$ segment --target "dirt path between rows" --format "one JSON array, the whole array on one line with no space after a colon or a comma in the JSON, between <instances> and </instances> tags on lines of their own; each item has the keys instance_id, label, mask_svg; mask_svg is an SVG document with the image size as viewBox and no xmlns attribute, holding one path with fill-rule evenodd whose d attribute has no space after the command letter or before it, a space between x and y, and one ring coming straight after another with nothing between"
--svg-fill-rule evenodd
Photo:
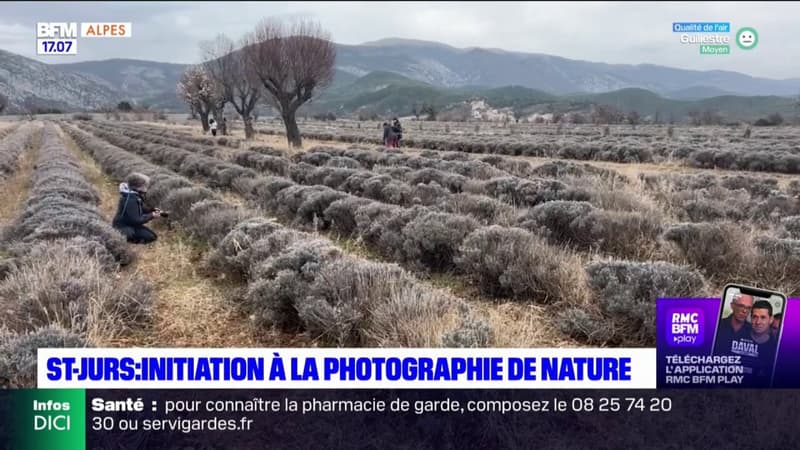
<instances>
[{"instance_id":1,"label":"dirt path between rows","mask_svg":"<svg viewBox=\"0 0 800 450\"><path fill-rule=\"evenodd\" d=\"M202 261L207 251L206 247L189 239L180 231L171 229L164 223L157 220L151 223L159 238L156 242L147 246L135 246L136 262L122 270L123 276L139 275L153 285L155 302L153 326L114 342L104 342L100 345L120 347L140 346L147 347L258 347L280 343L276 336L255 329L248 318L242 315L234 302L234 296L243 285L213 276L202 270ZM64 135L65 143L79 159L87 180L94 184L101 197L100 208L105 219L110 221L116 211L118 195L118 183L105 175L102 170L89 155L81 151L69 137Z\"/></svg>"},{"instance_id":2,"label":"dirt path between rows","mask_svg":"<svg viewBox=\"0 0 800 450\"><path fill-rule=\"evenodd\" d=\"M11 176L4 180L0 181L0 190L3 194L3 198L0 202L0 230L12 223L20 214L27 198L31 187L31 178L41 142L41 134L33 139L34 140L30 149L23 152L20 156L17 169Z\"/></svg>"}]
</instances>

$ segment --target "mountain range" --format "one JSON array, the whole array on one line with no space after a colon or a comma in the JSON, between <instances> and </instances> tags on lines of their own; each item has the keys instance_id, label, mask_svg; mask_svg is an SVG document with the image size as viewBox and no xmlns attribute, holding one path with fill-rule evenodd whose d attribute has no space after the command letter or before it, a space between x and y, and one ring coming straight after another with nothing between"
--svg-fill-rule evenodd
<instances>
[{"instance_id":1,"label":"mountain range","mask_svg":"<svg viewBox=\"0 0 800 450\"><path fill-rule=\"evenodd\" d=\"M336 78L332 86L305 108L311 113L329 110L337 114L350 114L365 111L381 113L407 114L423 101L441 109L479 97L496 108L506 107L555 110L579 109L594 103L607 102L624 110L637 110L643 115L655 112L682 115L693 109L718 108L723 114L737 118L751 118L769 112L791 112L794 103L790 98L800 94L800 78L777 80L755 77L731 71L696 71L647 64L633 65L580 61L549 55L480 48L459 49L440 43L399 39L386 39L357 45L337 45ZM125 59L47 65L0 49L0 92L11 98L9 111L19 111L31 104L68 111L98 108L126 100L164 110L182 111L186 109L175 96L175 85L186 65Z\"/></svg>"},{"instance_id":2,"label":"mountain range","mask_svg":"<svg viewBox=\"0 0 800 450\"><path fill-rule=\"evenodd\" d=\"M375 70L391 71L432 84L451 87L474 85L493 87L516 85L542 90L554 94L566 94L578 92L591 93L606 92L631 87L646 89L664 96L689 88L714 87L735 95L797 95L800 91L800 78L776 80L755 77L735 72L718 70L704 71L679 69L649 64L610 64L575 60L543 54L512 52L496 49L473 48L461 49L438 43L397 39L387 39L355 46L339 45L336 64L340 69L360 76Z\"/></svg>"},{"instance_id":3,"label":"mountain range","mask_svg":"<svg viewBox=\"0 0 800 450\"><path fill-rule=\"evenodd\" d=\"M496 87L473 86L465 87L442 87L408 78L393 72L374 71L354 80L334 84L306 107L311 115L332 112L336 115L356 114L363 117L405 115L415 110L419 111L423 105L434 105L438 111L447 113L444 117L454 120L462 120L476 113L476 107L491 116L530 117L535 114L560 113L588 113L596 105L609 105L623 112L637 111L641 117L669 121L683 121L693 113L716 112L723 121L754 120L775 113L794 118L800 113L798 99L792 97L719 95L705 98L696 98L701 93L690 90L683 92L684 98L666 98L646 89L636 88L624 88L604 93L582 93L557 95L519 85Z\"/></svg>"}]
</instances>

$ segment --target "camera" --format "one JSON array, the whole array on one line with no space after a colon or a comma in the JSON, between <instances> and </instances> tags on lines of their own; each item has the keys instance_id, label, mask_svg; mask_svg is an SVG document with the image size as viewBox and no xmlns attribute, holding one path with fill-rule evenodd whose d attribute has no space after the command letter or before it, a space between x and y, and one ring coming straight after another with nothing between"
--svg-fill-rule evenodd
<instances>
[{"instance_id":1,"label":"camera","mask_svg":"<svg viewBox=\"0 0 800 450\"><path fill-rule=\"evenodd\" d=\"M169 213L164 211L161 211L160 213L160 217L164 218L168 218L169 217Z\"/></svg>"}]
</instances>

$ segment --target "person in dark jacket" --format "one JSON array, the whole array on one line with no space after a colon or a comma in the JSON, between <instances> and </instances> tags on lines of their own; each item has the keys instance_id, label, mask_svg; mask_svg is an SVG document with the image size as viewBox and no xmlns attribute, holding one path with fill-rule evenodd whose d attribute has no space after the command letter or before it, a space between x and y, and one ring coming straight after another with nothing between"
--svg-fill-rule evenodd
<instances>
[{"instance_id":1,"label":"person in dark jacket","mask_svg":"<svg viewBox=\"0 0 800 450\"><path fill-rule=\"evenodd\" d=\"M400 147L401 142L402 138L402 127L397 117L393 118L392 131L395 135L393 145L395 147Z\"/></svg>"},{"instance_id":2,"label":"person in dark jacket","mask_svg":"<svg viewBox=\"0 0 800 450\"><path fill-rule=\"evenodd\" d=\"M390 146L391 131L391 127L389 126L388 122L384 122L383 125L383 141L385 146L388 147Z\"/></svg>"},{"instance_id":3,"label":"person in dark jacket","mask_svg":"<svg viewBox=\"0 0 800 450\"><path fill-rule=\"evenodd\" d=\"M112 223L113 227L126 236L128 242L140 244L151 243L157 239L157 235L144 224L161 215L161 211L157 208L153 209L145 207L143 202L149 186L149 177L139 173L132 173L128 178L127 183L121 183L119 187L120 197L117 211Z\"/></svg>"}]
</instances>

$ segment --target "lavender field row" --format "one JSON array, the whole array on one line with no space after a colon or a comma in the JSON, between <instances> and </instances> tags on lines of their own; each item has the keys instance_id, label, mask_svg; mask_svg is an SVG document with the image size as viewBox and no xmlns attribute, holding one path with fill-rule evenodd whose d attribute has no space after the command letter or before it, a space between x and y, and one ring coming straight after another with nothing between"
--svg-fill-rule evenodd
<instances>
[{"instance_id":1,"label":"lavender field row","mask_svg":"<svg viewBox=\"0 0 800 450\"><path fill-rule=\"evenodd\" d=\"M30 149L34 141L36 133L42 128L29 124L12 130L4 137L0 137L0 181L6 178L16 171L21 154Z\"/></svg>"},{"instance_id":2,"label":"lavender field row","mask_svg":"<svg viewBox=\"0 0 800 450\"><path fill-rule=\"evenodd\" d=\"M303 186L281 177L259 175L253 171L201 153L139 141L116 134L97 131L104 137L159 164L165 165L214 186L229 188L297 226L324 228L335 223L350 225L352 235L364 241L377 251L396 261L434 271L453 271L473 280L488 296L510 296L522 301L558 304L564 315L562 323L574 333L591 340L623 342L633 336L642 343L655 338L646 325L654 310L654 300L659 293L684 289L695 292L707 283L705 278L690 268L663 261L639 262L620 260L597 260L585 262L578 253L551 245L541 236L521 228L497 226L481 226L468 216L438 212L421 206L406 208L351 195L320 185ZM610 315L615 308L613 299L620 300L604 290L610 278L636 291L626 315L618 315L620 334L585 333L586 327L598 320L614 320ZM328 222L335 212L341 217Z\"/></svg>"},{"instance_id":3,"label":"lavender field row","mask_svg":"<svg viewBox=\"0 0 800 450\"><path fill-rule=\"evenodd\" d=\"M36 349L40 347L79 347L102 344L108 340L148 326L152 300L150 285L134 276L120 276L119 267L131 262L132 256L122 236L103 220L98 209L98 195L92 184L88 183L76 158L65 146L57 127L49 123L44 128L28 197L15 221L2 232L0 260L0 336L0 374L11 374L11 382L21 387L35 384Z\"/></svg>"},{"instance_id":4,"label":"lavender field row","mask_svg":"<svg viewBox=\"0 0 800 450\"><path fill-rule=\"evenodd\" d=\"M669 136L653 136L645 138L638 136L592 135L537 135L533 136L515 135L487 135L463 136L438 133L427 133L409 129L403 136L404 147L483 154L615 162L622 163L660 163L676 161L688 167L796 174L800 172L800 136L792 135L759 139L747 139L731 135L723 137L718 136L673 138ZM322 126L305 126L303 135L310 139L382 145L380 130L352 130L344 131ZM260 130L263 134L281 135L283 131L278 125Z\"/></svg>"},{"instance_id":5,"label":"lavender field row","mask_svg":"<svg viewBox=\"0 0 800 450\"><path fill-rule=\"evenodd\" d=\"M246 280L247 288L241 306L262 326L273 326L295 332L304 332L331 345L366 346L464 346L491 345L491 331L486 324L472 314L463 300L426 286L396 265L372 262L345 253L328 240L317 235L288 228L265 216L256 209L240 207L225 201L213 190L193 184L187 179L70 126L68 131L83 149L91 154L112 176L123 177L133 169L153 177L153 190L149 199L170 211L190 234L205 240L214 250L211 262L214 268Z\"/></svg>"}]
</instances>

